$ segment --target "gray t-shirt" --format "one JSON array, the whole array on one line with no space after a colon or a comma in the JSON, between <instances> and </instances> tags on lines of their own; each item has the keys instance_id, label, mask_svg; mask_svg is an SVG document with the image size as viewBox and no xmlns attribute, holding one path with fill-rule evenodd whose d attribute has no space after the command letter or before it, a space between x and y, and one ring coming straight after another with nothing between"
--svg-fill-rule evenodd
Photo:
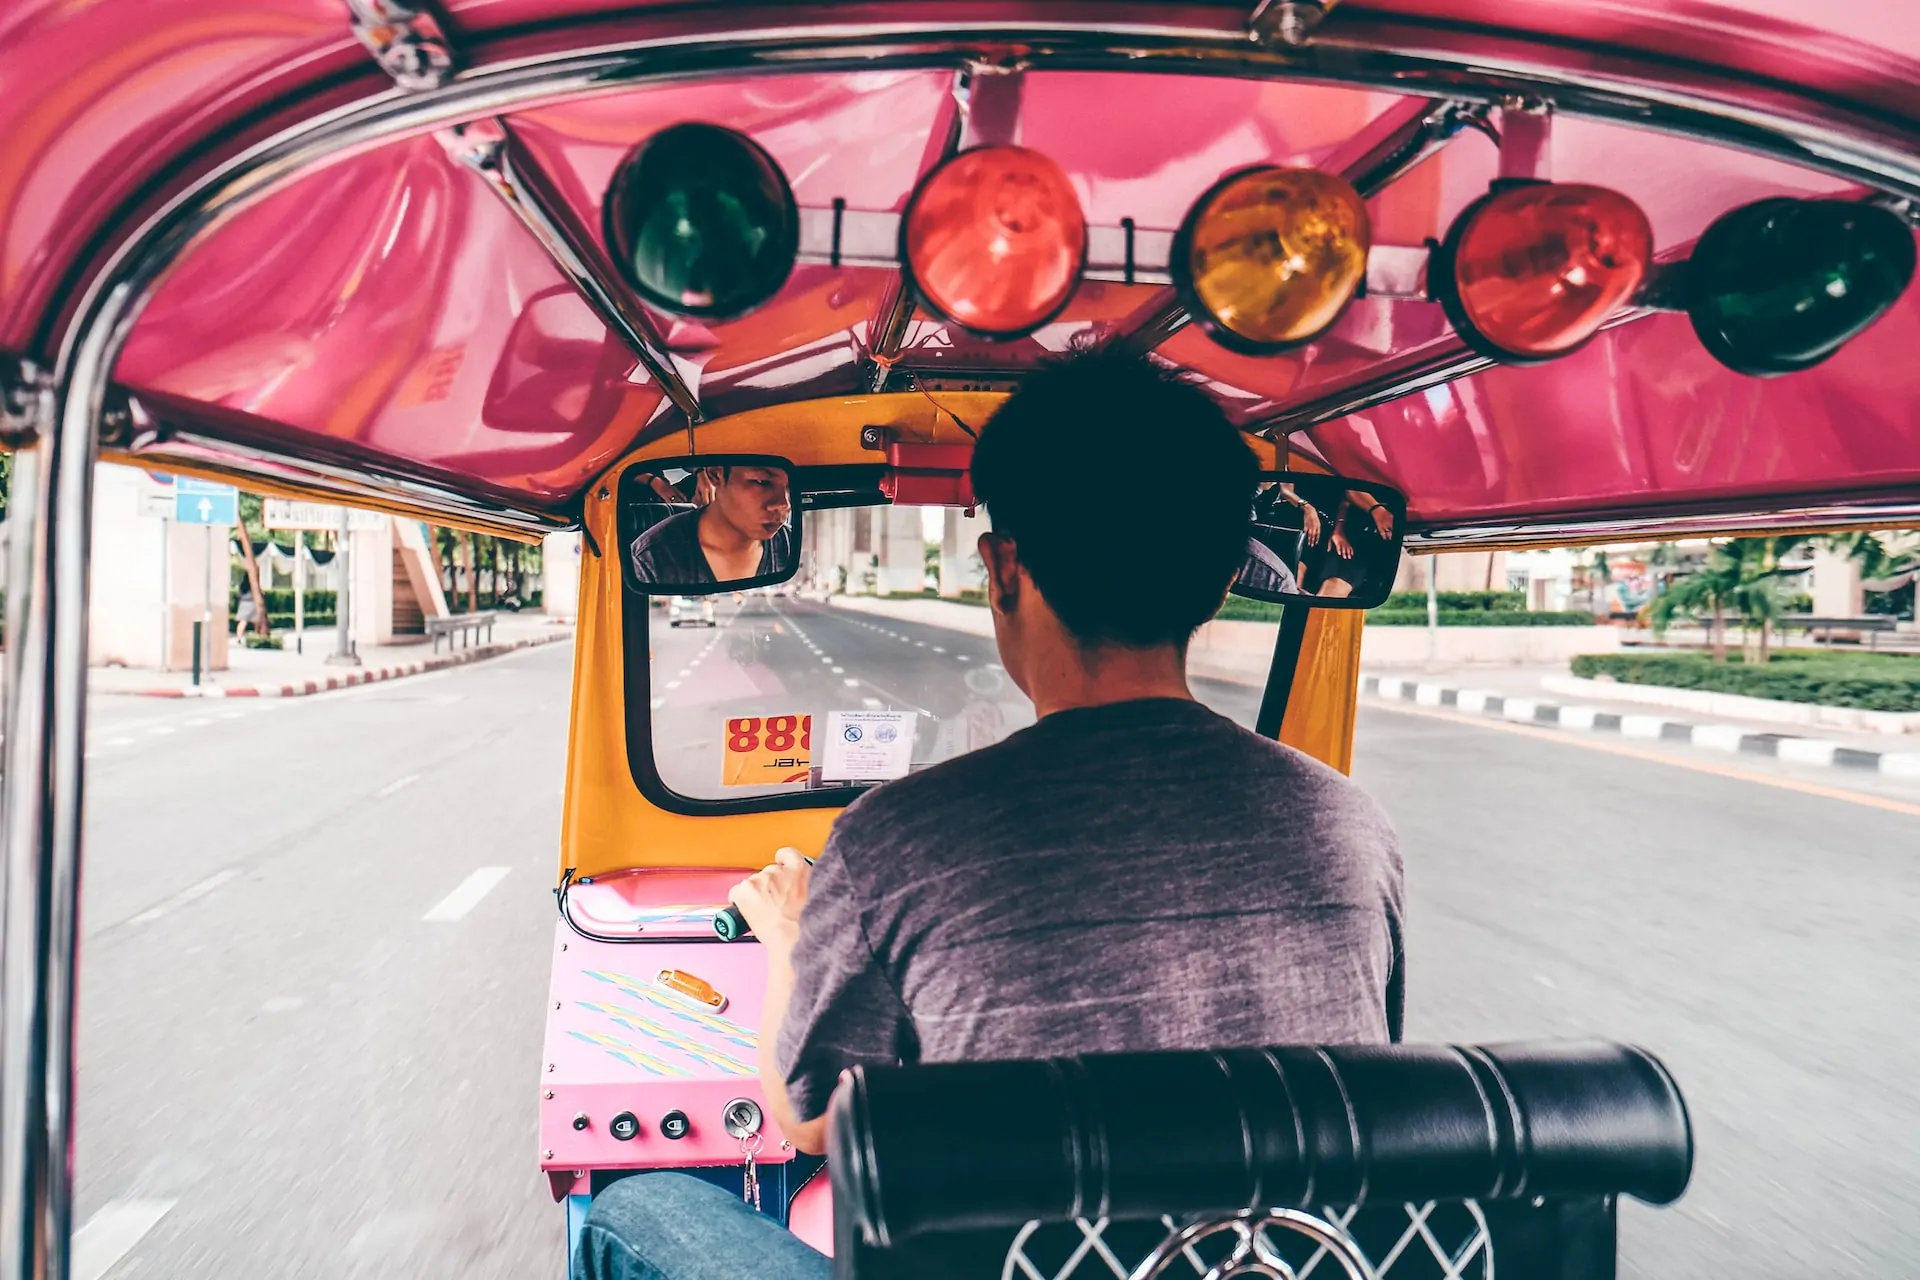
<instances>
[{"instance_id":1,"label":"gray t-shirt","mask_svg":"<svg viewBox=\"0 0 1920 1280\"><path fill-rule=\"evenodd\" d=\"M845 809L814 869L795 956L796 988L777 1043L777 1058L802 1119L822 1115L841 1070L856 1063L1007 1059L1157 1049L1380 1042L1398 1038L1403 1003L1402 866L1394 831L1380 807L1344 776L1298 751L1255 735L1193 701L1143 700L1056 713L999 743L873 790Z\"/></svg>"}]
</instances>

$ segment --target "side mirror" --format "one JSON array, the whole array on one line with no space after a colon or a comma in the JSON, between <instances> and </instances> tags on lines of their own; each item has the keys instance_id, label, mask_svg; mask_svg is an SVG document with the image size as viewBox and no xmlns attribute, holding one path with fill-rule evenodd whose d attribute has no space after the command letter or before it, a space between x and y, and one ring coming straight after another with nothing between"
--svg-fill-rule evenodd
<instances>
[{"instance_id":1,"label":"side mirror","mask_svg":"<svg viewBox=\"0 0 1920 1280\"><path fill-rule=\"evenodd\" d=\"M701 455L641 462L625 471L619 483L619 531L624 569L630 589L642 595L689 596L786 583L799 569L800 513L789 461L768 455Z\"/></svg>"},{"instance_id":2,"label":"side mirror","mask_svg":"<svg viewBox=\"0 0 1920 1280\"><path fill-rule=\"evenodd\" d=\"M1263 472L1255 497L1247 557L1231 593L1264 602L1305 604L1317 608L1368 609L1383 603L1392 591L1404 540L1405 497L1387 486L1319 473Z\"/></svg>"}]
</instances>

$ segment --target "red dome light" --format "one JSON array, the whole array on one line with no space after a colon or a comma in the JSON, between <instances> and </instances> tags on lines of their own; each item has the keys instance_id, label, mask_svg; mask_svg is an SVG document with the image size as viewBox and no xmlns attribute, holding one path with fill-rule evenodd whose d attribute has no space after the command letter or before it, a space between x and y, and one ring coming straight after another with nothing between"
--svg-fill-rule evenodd
<instances>
[{"instance_id":1,"label":"red dome light","mask_svg":"<svg viewBox=\"0 0 1920 1280\"><path fill-rule=\"evenodd\" d=\"M912 197L901 224L901 259L920 301L940 318L988 338L1015 338L1031 332L1058 315L1074 293L1087 251L1087 230L1079 201L1064 171L1046 155L1018 146L990 146L966 151L947 161L926 178Z\"/></svg>"},{"instance_id":2,"label":"red dome light","mask_svg":"<svg viewBox=\"0 0 1920 1280\"><path fill-rule=\"evenodd\" d=\"M1645 214L1627 196L1591 185L1528 183L1498 188L1460 214L1433 266L1434 288L1456 330L1471 349L1512 365L1534 363L1566 355L1587 341L1610 315L1629 301L1645 279L1653 257L1653 233Z\"/></svg>"}]
</instances>

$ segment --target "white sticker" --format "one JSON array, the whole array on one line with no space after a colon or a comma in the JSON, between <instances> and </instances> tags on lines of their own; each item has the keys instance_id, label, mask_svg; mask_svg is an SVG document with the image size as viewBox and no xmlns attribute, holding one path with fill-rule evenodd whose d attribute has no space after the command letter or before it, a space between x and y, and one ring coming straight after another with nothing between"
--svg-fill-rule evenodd
<instances>
[{"instance_id":1,"label":"white sticker","mask_svg":"<svg viewBox=\"0 0 1920 1280\"><path fill-rule=\"evenodd\" d=\"M826 734L816 740L823 782L878 781L904 777L910 770L917 713L910 711L830 711L827 716Z\"/></svg>"}]
</instances>

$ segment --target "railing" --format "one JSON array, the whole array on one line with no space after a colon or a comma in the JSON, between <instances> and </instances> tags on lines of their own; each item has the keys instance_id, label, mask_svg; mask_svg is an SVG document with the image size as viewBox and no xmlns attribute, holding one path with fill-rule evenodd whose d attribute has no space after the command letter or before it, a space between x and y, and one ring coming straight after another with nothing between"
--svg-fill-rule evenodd
<instances>
[{"instance_id":1,"label":"railing","mask_svg":"<svg viewBox=\"0 0 1920 1280\"><path fill-rule=\"evenodd\" d=\"M490 642L493 625L498 615L490 611L471 613L425 619L426 632L432 641L434 653L439 653L441 639L446 638L450 650L456 647L471 647L477 635L482 643Z\"/></svg>"}]
</instances>

